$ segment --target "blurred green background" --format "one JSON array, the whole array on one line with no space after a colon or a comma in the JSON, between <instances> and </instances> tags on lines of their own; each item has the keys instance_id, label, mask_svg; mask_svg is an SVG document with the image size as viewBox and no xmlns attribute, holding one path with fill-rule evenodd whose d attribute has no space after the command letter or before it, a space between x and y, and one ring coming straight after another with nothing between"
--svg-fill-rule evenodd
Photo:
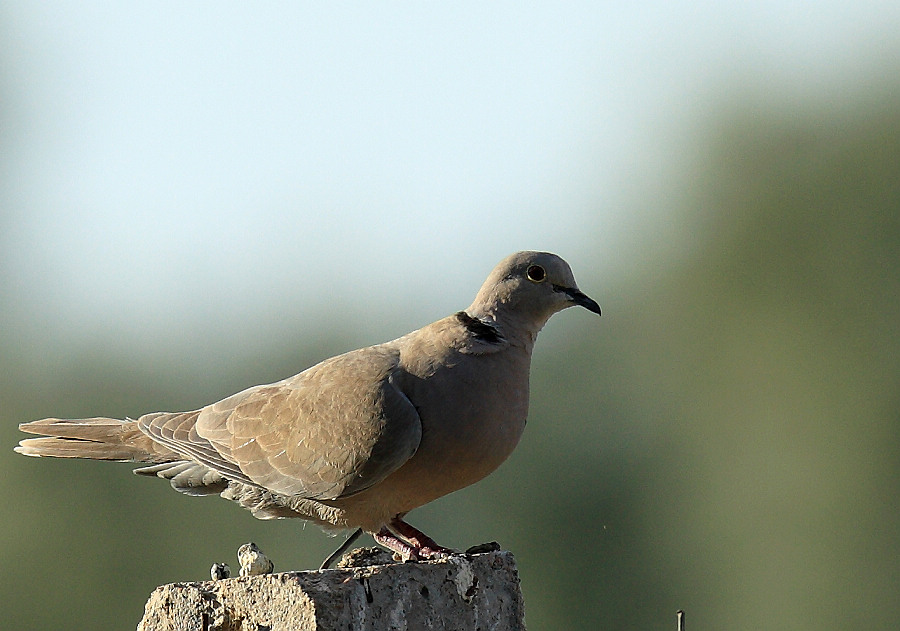
<instances>
[{"instance_id":1,"label":"blurred green background","mask_svg":"<svg viewBox=\"0 0 900 631\"><path fill-rule=\"evenodd\" d=\"M656 130L679 138L623 171L620 194L602 193L570 217L572 255L558 237L548 246L570 260L582 289L602 304L602 319L573 309L555 317L540 336L533 367L532 409L524 440L509 462L483 482L415 511L409 520L445 545L461 548L493 539L517 554L530 629L664 629L674 625L674 611L685 608L690 629L892 629L900 614L900 316L900 95L899 66L881 58L834 83L777 90L760 76L719 77L695 115ZM298 521L261 522L223 499L181 497L164 482L132 477L126 464L26 459L12 453L18 422L49 416L136 416L146 411L193 409L250 385L280 379L337 352L388 339L468 304L490 267L513 247L486 252L463 239L430 254L420 295L409 296L402 267L381 256L355 258L376 281L377 318L366 312L367 297L342 293L344 273L306 256L290 292L330 293L318 313L286 311L278 285L257 297L262 320L220 328L213 314L202 334L183 333L176 308L153 346L118 329L53 328L68 315L28 306L26 265L4 256L0 342L0 505L0 619L4 628L120 629L134 627L151 590L160 583L205 579L212 561L231 562L240 543L255 540L282 570L315 567L338 541ZM620 214L637 218L606 248L604 204L616 196ZM22 218L8 205L0 223L11 250ZM449 291L432 270L454 269ZM483 265L454 268L453 260L469 255ZM339 242L332 245L337 257L355 259ZM543 247L539 233L521 247ZM37 250L29 260L39 268L43 259ZM16 174L5 169L4 191Z\"/></svg>"}]
</instances>

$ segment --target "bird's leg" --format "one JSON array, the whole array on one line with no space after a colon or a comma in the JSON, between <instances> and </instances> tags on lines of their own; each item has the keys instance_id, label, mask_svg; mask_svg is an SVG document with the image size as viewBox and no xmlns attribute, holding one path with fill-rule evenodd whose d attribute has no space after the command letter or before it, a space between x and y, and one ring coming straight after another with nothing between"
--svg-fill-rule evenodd
<instances>
[{"instance_id":1,"label":"bird's leg","mask_svg":"<svg viewBox=\"0 0 900 631\"><path fill-rule=\"evenodd\" d=\"M428 559L435 558L441 558L452 554L456 551L438 545L435 541L424 533L407 523L398 516L391 520L389 527L407 542L408 542L420 557Z\"/></svg>"},{"instance_id":2,"label":"bird's leg","mask_svg":"<svg viewBox=\"0 0 900 631\"><path fill-rule=\"evenodd\" d=\"M386 527L382 527L379 532L372 535L376 542L394 552L404 561L416 561L420 558L416 549L415 549L407 543L399 538Z\"/></svg>"}]
</instances>

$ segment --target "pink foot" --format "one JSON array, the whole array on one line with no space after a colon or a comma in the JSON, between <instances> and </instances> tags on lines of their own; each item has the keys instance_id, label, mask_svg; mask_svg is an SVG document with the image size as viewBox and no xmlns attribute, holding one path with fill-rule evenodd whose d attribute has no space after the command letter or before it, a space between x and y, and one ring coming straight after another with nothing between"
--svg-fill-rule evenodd
<instances>
[{"instance_id":1,"label":"pink foot","mask_svg":"<svg viewBox=\"0 0 900 631\"><path fill-rule=\"evenodd\" d=\"M451 549L445 548L436 543L433 539L404 521L399 517L395 517L390 523L389 527L412 546L418 553L420 557L428 559L439 558L443 558L456 552Z\"/></svg>"},{"instance_id":2,"label":"pink foot","mask_svg":"<svg viewBox=\"0 0 900 631\"><path fill-rule=\"evenodd\" d=\"M399 517L395 517L389 524L373 535L376 542L399 555L403 561L415 561L423 559L433 559L444 558L456 552L438 545L435 541L417 529L403 521Z\"/></svg>"},{"instance_id":3,"label":"pink foot","mask_svg":"<svg viewBox=\"0 0 900 631\"><path fill-rule=\"evenodd\" d=\"M405 542L400 539L384 526L378 533L372 534L376 542L394 552L403 562L420 560L417 550Z\"/></svg>"}]
</instances>

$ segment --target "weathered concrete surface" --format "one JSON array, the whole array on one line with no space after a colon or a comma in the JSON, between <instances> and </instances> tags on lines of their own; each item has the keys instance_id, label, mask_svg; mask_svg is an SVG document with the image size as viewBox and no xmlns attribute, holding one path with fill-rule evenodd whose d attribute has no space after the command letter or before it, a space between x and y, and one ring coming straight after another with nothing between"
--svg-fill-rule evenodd
<instances>
[{"instance_id":1,"label":"weathered concrete surface","mask_svg":"<svg viewBox=\"0 0 900 631\"><path fill-rule=\"evenodd\" d=\"M454 629L504 631L524 631L524 606L514 557L510 552L497 551L480 554L454 556L445 560L414 563L396 563L320 571L307 571L232 578L216 581L168 584L157 588L150 596L137 631L363 631Z\"/></svg>"}]
</instances>

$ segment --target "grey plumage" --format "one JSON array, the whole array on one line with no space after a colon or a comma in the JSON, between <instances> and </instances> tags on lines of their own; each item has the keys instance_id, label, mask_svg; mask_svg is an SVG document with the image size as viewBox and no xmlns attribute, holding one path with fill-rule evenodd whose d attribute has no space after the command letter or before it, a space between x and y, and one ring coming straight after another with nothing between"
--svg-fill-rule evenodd
<instances>
[{"instance_id":1,"label":"grey plumage","mask_svg":"<svg viewBox=\"0 0 900 631\"><path fill-rule=\"evenodd\" d=\"M395 340L333 357L283 381L251 388L192 412L147 414L135 420L95 419L74 420L46 419L20 425L21 430L45 436L23 440L15 450L29 456L75 457L143 463L134 473L166 478L177 491L192 495L218 494L241 504L259 518L300 517L330 528L361 528L405 558L430 557L448 552L401 519L412 509L480 480L503 462L517 444L527 418L530 357L537 334L553 313L577 304L599 314L599 305L579 291L569 266L556 255L539 252L520 252L504 259L487 279L469 308Z\"/></svg>"}]
</instances>

